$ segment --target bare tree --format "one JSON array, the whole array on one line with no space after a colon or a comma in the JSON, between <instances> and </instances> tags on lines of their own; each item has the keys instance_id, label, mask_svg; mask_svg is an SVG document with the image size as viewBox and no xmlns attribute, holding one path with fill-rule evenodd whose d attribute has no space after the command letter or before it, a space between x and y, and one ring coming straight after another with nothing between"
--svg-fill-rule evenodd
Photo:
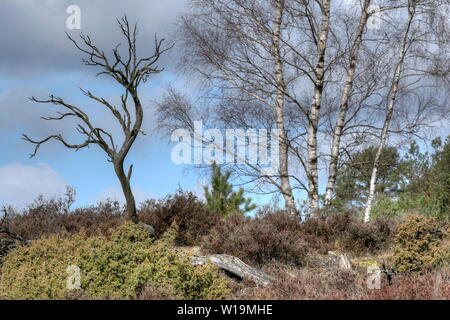
<instances>
[{"instance_id":1,"label":"bare tree","mask_svg":"<svg viewBox=\"0 0 450 320\"><path fill-rule=\"evenodd\" d=\"M179 33L187 50L183 58L183 66L196 71L205 82L215 97L208 99L208 105L219 105L212 113L225 125L248 129L256 126L270 129L273 125L280 131L279 156L280 167L278 176L267 177L260 169L249 165L234 168L240 177L248 177L251 184L259 186L266 183L271 184L283 195L286 208L292 212L295 207L293 190L307 191L311 211L319 209L319 157L318 134L330 115L329 110L323 110L323 98L327 83L338 82L340 76L333 72L342 56L347 55L349 50L340 48L347 39L340 39L335 30L331 32L331 1L325 0L254 1L242 0L225 1L195 0L193 4L194 12L183 16ZM171 89L161 107L161 123L170 122L170 118L178 118L180 124L192 129L192 119L186 123L187 116L196 108L188 103ZM360 35L364 29L368 14L363 9L363 22L358 31ZM356 46L362 40L356 36ZM351 51L356 57L358 49ZM173 122L168 127L173 128ZM328 39L331 34L332 42Z\"/></svg>"},{"instance_id":2,"label":"bare tree","mask_svg":"<svg viewBox=\"0 0 450 320\"><path fill-rule=\"evenodd\" d=\"M275 187L283 196L287 210L294 214L297 212L289 174L289 140L286 127L286 84L292 81L291 77L286 78L285 61L286 48L284 42L286 36L283 31L287 24L285 0L276 0L268 2L250 2L245 0L221 1L200 0L191 2L200 13L195 12L182 16L180 27L181 41L186 45L186 52L183 58L183 65L194 70L213 87L213 91L220 92L220 103L216 101L216 126L220 122L229 125L236 123L239 128L251 128L246 121L245 113L256 115L251 121L255 123L254 119L260 119L259 125L269 130L275 127L279 133L279 171L270 176L257 164L251 164L245 159L241 159L247 166L233 169L246 171L241 176L249 177L249 181L257 184L261 180ZM175 90L170 89L166 98L160 105L160 123L173 130L172 120L181 125L192 130L192 125L195 106L189 106L188 100ZM252 112L248 108L248 103L253 105ZM209 123L213 124L213 119L209 118ZM232 112L230 107L235 107Z\"/></svg>"},{"instance_id":3,"label":"bare tree","mask_svg":"<svg viewBox=\"0 0 450 320\"><path fill-rule=\"evenodd\" d=\"M319 173L318 166L318 157L317 134L319 125L320 111L322 103L322 98L324 89L325 73L325 61L327 46L327 42L330 29L330 0L323 0L321 1L316 1L320 7L320 11L322 16L320 28L316 42L317 50L317 60L316 65L313 71L314 77L314 96L312 105L308 115L308 139L307 143L308 151L308 164L306 173L308 177L309 187L308 193L309 197L311 214L319 208L319 186L318 177Z\"/></svg>"},{"instance_id":4,"label":"bare tree","mask_svg":"<svg viewBox=\"0 0 450 320\"><path fill-rule=\"evenodd\" d=\"M103 51L93 44L90 37L86 35L80 34L81 44L67 34L69 39L79 51L87 55L83 61L85 65L100 69L96 76L105 75L111 77L123 87L120 107L116 107L105 99L97 96L88 90L81 89L82 93L89 98L99 103L107 109L115 118L123 131L123 142L118 145L114 135L103 128L97 127L82 108L66 102L61 98L53 95L46 99L29 98L34 102L48 104L54 104L61 107L63 111L58 112L57 116L47 117L41 117L45 120L61 120L71 117L78 121L77 130L85 139L80 143L70 143L60 134L53 134L41 140L34 140L24 134L23 139L35 145L34 152L29 156L34 157L42 144L52 140L58 141L68 148L78 150L93 145L97 145L107 154L109 162L113 163L115 172L120 182L126 202L126 210L127 218L134 222L138 221L135 201L130 184L133 166L131 165L125 174L124 162L132 146L139 134L143 133L141 129L144 117L144 112L138 92L140 84L147 81L150 76L164 71L156 64L162 55L173 46L163 47L164 39L160 40L155 38L154 42L155 46L153 55L147 57L137 58L136 38L138 32L136 24L131 28L126 16L117 21L127 44L127 57L122 57L119 51L120 43L112 51L114 57L108 57Z\"/></svg>"},{"instance_id":5,"label":"bare tree","mask_svg":"<svg viewBox=\"0 0 450 320\"><path fill-rule=\"evenodd\" d=\"M364 0L362 5L361 14L356 32L354 41L352 46L343 89L340 101L339 112L336 122L331 149L331 156L329 164L329 169L328 182L325 195L324 205L329 206L333 195L337 174L338 164L340 153L340 145L349 105L349 101L353 84L355 72L359 56L359 50L363 41L362 37L367 25L369 14L368 10L372 0Z\"/></svg>"},{"instance_id":6,"label":"bare tree","mask_svg":"<svg viewBox=\"0 0 450 320\"><path fill-rule=\"evenodd\" d=\"M288 159L288 138L286 134L285 119L285 98L286 86L284 76L283 60L281 52L281 32L283 13L285 2L284 0L277 0L275 3L275 16L273 38L273 44L272 48L275 59L276 96L275 111L277 128L279 131L279 167L281 186L281 191L285 200L287 210L292 213L297 213L295 203L289 178Z\"/></svg>"},{"instance_id":7,"label":"bare tree","mask_svg":"<svg viewBox=\"0 0 450 320\"><path fill-rule=\"evenodd\" d=\"M267 175L262 168L247 162L239 165L231 165L239 182L246 185L248 191L260 193L277 193L283 196L286 209L312 214L320 207L321 178L327 179L324 205L329 206L334 194L334 187L339 167L354 152L373 144L382 129L386 102L391 80L389 76L395 68L396 55L392 47L398 45L398 21L389 18L389 27L384 27L375 34L366 33L369 19L377 12L371 12L370 5L380 1L362 0L358 6L350 6L342 1L316 0L273 0L269 1L249 0L190 0L192 11L182 15L178 32L185 49L182 59L183 69L202 81L198 96L187 91L182 93L171 88L160 106L160 124L174 130L177 124L193 130L193 119L200 118L213 128L230 129L278 128L280 132L280 168L276 175ZM437 119L430 111L440 104L425 98L422 91L415 90L421 101L407 108L407 104L397 110L388 132L404 138L418 135L419 131ZM436 65L426 74L422 72L419 89L445 66L445 58L427 54L421 59L429 65ZM396 12L407 7L406 0L385 0L380 12ZM299 192L306 192L310 206L302 208L293 204ZM425 51L436 44L429 41L419 46ZM402 89L403 100L412 99L412 93ZM328 176L321 174L328 167Z\"/></svg>"},{"instance_id":8,"label":"bare tree","mask_svg":"<svg viewBox=\"0 0 450 320\"><path fill-rule=\"evenodd\" d=\"M448 51L443 53L444 47L448 47L447 30L448 24L445 20L445 14L442 20L438 21L439 17L448 7L449 1L407 0L403 7L407 10L407 16L399 44L398 56L387 96L387 103L385 109L385 116L373 165L367 201L364 214L364 222L369 222L374 199L377 180L377 173L383 149L387 142L396 107L401 102L401 98L406 98L410 95L416 95L418 91L423 94L421 89L434 86L429 78L444 79L444 85L443 90L448 92L448 84L449 68L448 63L442 63L442 56L447 57ZM424 100L421 95L416 103L420 106L415 125L408 125L409 130L423 120L419 117L433 118L430 106L434 106L433 99ZM438 56L433 48L437 48ZM412 103L411 99L407 102Z\"/></svg>"}]
</instances>

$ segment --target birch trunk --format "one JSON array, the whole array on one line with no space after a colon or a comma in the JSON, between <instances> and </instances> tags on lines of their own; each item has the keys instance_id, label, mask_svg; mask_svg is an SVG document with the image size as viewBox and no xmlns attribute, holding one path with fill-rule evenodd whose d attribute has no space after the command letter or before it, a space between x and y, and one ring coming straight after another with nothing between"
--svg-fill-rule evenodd
<instances>
[{"instance_id":1,"label":"birch trunk","mask_svg":"<svg viewBox=\"0 0 450 320\"><path fill-rule=\"evenodd\" d=\"M314 98L309 115L307 148L308 146L308 164L307 168L308 184L308 191L310 215L313 215L319 207L318 180L318 161L317 138L318 125L320 116L321 103L324 85L324 66L327 40L329 32L330 12L330 0L323 0L321 5L322 17L320 36L317 44L318 50L318 58L315 70L314 69L316 78L314 92Z\"/></svg>"},{"instance_id":2,"label":"birch trunk","mask_svg":"<svg viewBox=\"0 0 450 320\"><path fill-rule=\"evenodd\" d=\"M411 3L408 9L408 20L404 32L403 38L400 46L400 50L397 64L389 93L389 102L386 111L386 115L381 134L380 140L375 157L373 167L370 183L369 193L365 209L364 218L365 223L369 223L373 202L375 197L375 193L377 177L377 173L382 152L388 137L389 126L392 118L395 105L395 101L399 90L399 85L402 73L402 69L407 51L408 37L415 14L415 5Z\"/></svg>"},{"instance_id":3,"label":"birch trunk","mask_svg":"<svg viewBox=\"0 0 450 320\"><path fill-rule=\"evenodd\" d=\"M362 10L354 42L351 50L349 63L344 86L340 101L339 113L336 122L333 138L331 149L331 156L329 166L329 174L324 203L327 208L330 205L334 190L337 176L337 171L339 156L340 143L348 109L348 104L351 91L353 84L355 71L358 60L359 51L362 40L362 36L366 27L369 16L368 12L368 8L372 0L365 0L363 4Z\"/></svg>"},{"instance_id":4,"label":"birch trunk","mask_svg":"<svg viewBox=\"0 0 450 320\"><path fill-rule=\"evenodd\" d=\"M279 134L279 170L281 186L281 191L284 198L286 209L292 214L297 214L296 208L289 177L288 150L288 145L284 120L285 93L286 87L283 71L283 62L280 49L281 29L285 0L277 0L276 3L275 22L273 40L273 52L275 59L276 96L275 115L276 113L276 123Z\"/></svg>"}]
</instances>

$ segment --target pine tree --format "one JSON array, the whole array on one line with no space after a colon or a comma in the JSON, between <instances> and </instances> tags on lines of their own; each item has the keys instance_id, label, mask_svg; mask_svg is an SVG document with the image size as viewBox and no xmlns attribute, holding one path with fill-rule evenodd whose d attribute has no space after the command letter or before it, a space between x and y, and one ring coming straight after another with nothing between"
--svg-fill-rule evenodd
<instances>
[{"instance_id":1,"label":"pine tree","mask_svg":"<svg viewBox=\"0 0 450 320\"><path fill-rule=\"evenodd\" d=\"M236 192L233 191L233 185L228 181L231 174L230 170L222 174L221 169L216 163L212 163L211 190L210 192L208 185L204 188L205 192L205 197L207 202L206 207L210 210L221 213L225 218L235 214L248 212L256 208L255 204L251 203L251 198L245 198L243 195L244 191L242 187Z\"/></svg>"}]
</instances>

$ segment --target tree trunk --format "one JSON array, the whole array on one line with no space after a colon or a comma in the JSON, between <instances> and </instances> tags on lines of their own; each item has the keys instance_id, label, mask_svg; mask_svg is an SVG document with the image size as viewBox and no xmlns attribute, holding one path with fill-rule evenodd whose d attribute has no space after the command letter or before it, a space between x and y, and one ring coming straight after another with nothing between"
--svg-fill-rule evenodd
<instances>
[{"instance_id":1,"label":"tree trunk","mask_svg":"<svg viewBox=\"0 0 450 320\"><path fill-rule=\"evenodd\" d=\"M331 149L331 156L329 166L329 174L324 204L327 208L330 205L335 187L339 157L340 143L348 109L348 104L351 90L353 85L354 75L358 59L359 50L362 40L362 35L366 27L369 16L367 10L372 0L365 0L362 9L361 15L354 42L351 50L349 66L348 67L344 86L340 102L339 112L335 127Z\"/></svg>"},{"instance_id":2,"label":"tree trunk","mask_svg":"<svg viewBox=\"0 0 450 320\"><path fill-rule=\"evenodd\" d=\"M406 57L408 37L411 26L415 13L415 6L411 4L408 8L409 17L401 44L398 61L389 94L389 101L386 112L386 115L381 134L379 146L378 146L374 161L372 173L370 182L369 193L365 209L364 218L365 223L369 223L373 202L375 197L375 193L377 177L377 173L382 152L388 137L389 126L392 118L395 105L395 101L399 90L399 85L401 77L403 64Z\"/></svg>"},{"instance_id":3,"label":"tree trunk","mask_svg":"<svg viewBox=\"0 0 450 320\"><path fill-rule=\"evenodd\" d=\"M307 172L309 189L308 191L310 215L312 215L318 210L319 206L318 179L318 162L317 139L318 126L320 115L321 102L324 85L324 76L325 72L324 68L326 48L327 39L328 39L330 16L330 0L323 0L322 5L322 17L321 30L317 46L318 48L318 60L314 71L316 77L314 93L314 98L309 115L308 131L308 139L307 143L308 151L308 163Z\"/></svg>"},{"instance_id":4,"label":"tree trunk","mask_svg":"<svg viewBox=\"0 0 450 320\"><path fill-rule=\"evenodd\" d=\"M126 215L127 219L135 223L139 222L138 221L135 199L132 191L130 183L131 171L131 166L130 168L130 172L128 176L125 173L123 167L123 162L119 161L114 162L114 166L116 174L121 184L122 189L126 202Z\"/></svg>"},{"instance_id":5,"label":"tree trunk","mask_svg":"<svg viewBox=\"0 0 450 320\"><path fill-rule=\"evenodd\" d=\"M279 135L279 170L281 185L281 191L284 198L286 209L292 214L297 214L295 203L289 178L289 169L288 144L284 120L285 92L286 88L283 71L283 63L280 50L281 27L285 1L283 0L276 0L276 8L273 41L273 52L275 59L276 96L276 104L275 109L276 119L276 123Z\"/></svg>"},{"instance_id":6,"label":"tree trunk","mask_svg":"<svg viewBox=\"0 0 450 320\"><path fill-rule=\"evenodd\" d=\"M123 167L124 165L124 161L139 132L140 132L143 120L143 109L135 89L130 88L129 91L135 105L136 119L132 130L127 132L126 135L125 142L117 155L113 159L115 171L118 178L119 178L126 202L126 213L127 219L136 223L138 222L135 199L132 192L130 183L132 172L132 166L130 166L128 174L126 175Z\"/></svg>"}]
</instances>

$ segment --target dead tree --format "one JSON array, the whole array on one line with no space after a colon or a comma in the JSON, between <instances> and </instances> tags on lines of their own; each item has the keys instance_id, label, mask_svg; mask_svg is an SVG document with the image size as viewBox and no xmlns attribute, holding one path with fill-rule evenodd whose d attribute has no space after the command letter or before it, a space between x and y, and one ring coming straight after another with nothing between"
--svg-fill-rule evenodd
<instances>
[{"instance_id":1,"label":"dead tree","mask_svg":"<svg viewBox=\"0 0 450 320\"><path fill-rule=\"evenodd\" d=\"M126 49L127 55L123 58L119 51L120 43L112 51L112 58L108 56L92 42L89 36L82 34L80 36L81 42L77 41L67 34L70 41L74 44L76 48L87 56L83 61L85 65L100 69L96 76L106 75L112 78L123 87L120 108L114 105L103 98L95 95L90 91L81 89L82 93L89 98L97 102L107 109L115 118L122 129L124 137L122 143L118 144L113 134L102 128L96 127L86 112L79 107L71 104L58 97L52 95L47 99L29 98L34 102L48 104L55 104L63 109L55 116L41 118L45 120L61 120L71 117L78 120L77 132L84 137L84 141L77 143L68 142L61 134L53 134L41 140L34 140L24 134L22 139L35 145L34 151L29 157L34 157L42 144L52 140L58 141L68 148L78 150L93 145L99 146L107 155L109 162L113 163L115 172L120 182L126 202L126 215L129 220L137 222L136 206L130 183L131 179L133 166L131 165L126 173L124 167L124 162L132 146L139 134L144 134L141 129L144 116L144 110L138 92L140 84L147 81L152 74L157 74L163 71L157 64L162 54L171 49L172 45L163 47L164 39L159 40L155 37L154 43L155 47L153 55L147 57L137 58L136 38L138 32L136 24L131 28L126 16L117 21L121 31L126 40L127 47Z\"/></svg>"},{"instance_id":2,"label":"dead tree","mask_svg":"<svg viewBox=\"0 0 450 320\"><path fill-rule=\"evenodd\" d=\"M0 221L0 265L1 265L3 258L12 250L16 248L18 243L23 246L28 245L32 242L24 238L18 234L10 230L8 225L9 219L8 215L8 211L5 206L2 210L3 212L3 217ZM6 237L1 236L5 235Z\"/></svg>"}]
</instances>

